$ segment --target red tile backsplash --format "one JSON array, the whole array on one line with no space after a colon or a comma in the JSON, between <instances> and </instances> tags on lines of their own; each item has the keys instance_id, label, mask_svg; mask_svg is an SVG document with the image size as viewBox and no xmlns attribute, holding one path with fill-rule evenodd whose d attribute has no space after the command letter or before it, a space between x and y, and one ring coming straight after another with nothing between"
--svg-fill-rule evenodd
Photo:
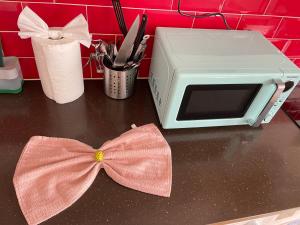
<instances>
[{"instance_id":1,"label":"red tile backsplash","mask_svg":"<svg viewBox=\"0 0 300 225\"><path fill-rule=\"evenodd\" d=\"M298 0L272 0L269 5L266 12L268 14L274 15L291 16L300 16L300 1Z\"/></svg>"},{"instance_id":2,"label":"red tile backsplash","mask_svg":"<svg viewBox=\"0 0 300 225\"><path fill-rule=\"evenodd\" d=\"M28 6L35 12L47 23L49 27L59 27L64 26L79 14L83 14L86 18L86 6L70 5L53 4L35 3L23 3L24 6Z\"/></svg>"},{"instance_id":3,"label":"red tile backsplash","mask_svg":"<svg viewBox=\"0 0 300 225\"><path fill-rule=\"evenodd\" d=\"M226 29L226 27L221 17L217 16L213 17L211 17L201 18L195 19L193 26L193 28L213 29ZM231 29L235 29L237 26L241 17L240 15L225 15L226 19L227 22Z\"/></svg>"},{"instance_id":4,"label":"red tile backsplash","mask_svg":"<svg viewBox=\"0 0 300 225\"><path fill-rule=\"evenodd\" d=\"M123 0L123 1L121 0L121 3L123 7L127 7L142 8L159 9L170 9L172 4L173 0ZM98 0L94 0L92 1L96 1Z\"/></svg>"},{"instance_id":5,"label":"red tile backsplash","mask_svg":"<svg viewBox=\"0 0 300 225\"><path fill-rule=\"evenodd\" d=\"M255 30L260 32L267 37L273 37L274 33L278 27L279 24L281 20L282 19L278 17L266 16L246 15L243 15L237 28L239 30Z\"/></svg>"},{"instance_id":6,"label":"red tile backsplash","mask_svg":"<svg viewBox=\"0 0 300 225\"><path fill-rule=\"evenodd\" d=\"M89 5L93 5L110 6L111 5L111 1L105 0L57 0L54 2L60 3L77 4Z\"/></svg>"},{"instance_id":7,"label":"red tile backsplash","mask_svg":"<svg viewBox=\"0 0 300 225\"><path fill-rule=\"evenodd\" d=\"M285 46L287 42L286 40L276 39L270 39L271 43L276 46L279 50L283 50L283 49Z\"/></svg>"},{"instance_id":8,"label":"red tile backsplash","mask_svg":"<svg viewBox=\"0 0 300 225\"><path fill-rule=\"evenodd\" d=\"M155 28L158 27L173 27L188 28L192 28L193 18L180 16L177 12L173 11L166 11L150 10L146 10L146 14L148 15L148 22L146 32L150 34L155 34Z\"/></svg>"},{"instance_id":9,"label":"red tile backsplash","mask_svg":"<svg viewBox=\"0 0 300 225\"><path fill-rule=\"evenodd\" d=\"M32 57L34 56L31 44L31 40L29 39L20 39L17 32L1 32L0 30L0 34L2 39L3 50L6 56L7 55L11 55L21 57Z\"/></svg>"},{"instance_id":10,"label":"red tile backsplash","mask_svg":"<svg viewBox=\"0 0 300 225\"><path fill-rule=\"evenodd\" d=\"M141 63L141 65L139 69L139 76L142 77L148 77L148 73L150 65L151 59L143 59Z\"/></svg>"},{"instance_id":11,"label":"red tile backsplash","mask_svg":"<svg viewBox=\"0 0 300 225\"><path fill-rule=\"evenodd\" d=\"M200 11L206 11L211 12L216 11L220 11L221 7L224 0L211 0L207 1L191 0L181 0L181 10L185 10ZM177 10L178 6L178 0L173 0L173 4L172 8L176 10Z\"/></svg>"},{"instance_id":12,"label":"red tile backsplash","mask_svg":"<svg viewBox=\"0 0 300 225\"><path fill-rule=\"evenodd\" d=\"M119 29L118 25L113 8L111 7L97 7L89 6L88 5L87 10L90 32L94 33L111 34L119 34L121 33ZM139 9L124 9L123 12L127 27L130 27L132 23L138 14L142 14L143 11Z\"/></svg>"},{"instance_id":13,"label":"red tile backsplash","mask_svg":"<svg viewBox=\"0 0 300 225\"><path fill-rule=\"evenodd\" d=\"M269 1L273 1L271 0L225 0L222 10L224 12L244 13L262 14L265 12L266 8L268 5Z\"/></svg>"},{"instance_id":14,"label":"red tile backsplash","mask_svg":"<svg viewBox=\"0 0 300 225\"><path fill-rule=\"evenodd\" d=\"M36 65L35 63L35 59L33 58L19 58L19 60L23 76L26 79L37 79L39 78Z\"/></svg>"},{"instance_id":15,"label":"red tile backsplash","mask_svg":"<svg viewBox=\"0 0 300 225\"><path fill-rule=\"evenodd\" d=\"M299 59L295 59L294 62L299 68L300 66L300 57Z\"/></svg>"},{"instance_id":16,"label":"red tile backsplash","mask_svg":"<svg viewBox=\"0 0 300 225\"><path fill-rule=\"evenodd\" d=\"M281 38L300 39L300 17L298 18L283 18L282 22L281 22L279 27L274 37Z\"/></svg>"},{"instance_id":17,"label":"red tile backsplash","mask_svg":"<svg viewBox=\"0 0 300 225\"><path fill-rule=\"evenodd\" d=\"M21 40L17 34L17 18L23 7L27 5L31 7L49 26L64 26L81 12L88 20L90 31L93 35L93 39L102 39L108 42L123 41L110 0L21 0L19 1L0 1L0 33L5 55L14 55L19 57L25 79L38 78L30 40ZM295 64L300 66L300 0L211 0L207 1L201 0L181 0L182 4L182 10L187 10L189 13L198 15L207 12L224 12L231 29L246 29L259 31L263 34L280 50L293 59ZM147 77L150 64L155 31L156 27L161 26L212 29L226 29L220 17L213 17L201 19L195 19L181 16L176 12L178 0L121 0L125 18L128 28L137 15L146 12L148 15L148 24L146 33L151 34L151 38L147 41L148 46L145 58L141 64L140 73L140 77ZM94 63L84 69L84 78L101 78L103 74L97 74ZM82 62L85 63L88 59L89 55L93 48L87 49L82 46Z\"/></svg>"},{"instance_id":18,"label":"red tile backsplash","mask_svg":"<svg viewBox=\"0 0 300 225\"><path fill-rule=\"evenodd\" d=\"M300 40L291 40L293 41L288 41L286 48L285 53L287 56L292 57L300 58Z\"/></svg>"},{"instance_id":19,"label":"red tile backsplash","mask_svg":"<svg viewBox=\"0 0 300 225\"><path fill-rule=\"evenodd\" d=\"M147 47L145 53L145 58L151 58L152 54L153 47L154 41L154 36L152 36L148 39L147 43Z\"/></svg>"},{"instance_id":20,"label":"red tile backsplash","mask_svg":"<svg viewBox=\"0 0 300 225\"><path fill-rule=\"evenodd\" d=\"M91 78L91 68L89 64L87 66L86 64L88 60L88 58L82 58L83 72L83 77L86 78Z\"/></svg>"},{"instance_id":21,"label":"red tile backsplash","mask_svg":"<svg viewBox=\"0 0 300 225\"><path fill-rule=\"evenodd\" d=\"M95 61L92 61L91 66L91 72L92 78L103 78L103 74L97 73Z\"/></svg>"},{"instance_id":22,"label":"red tile backsplash","mask_svg":"<svg viewBox=\"0 0 300 225\"><path fill-rule=\"evenodd\" d=\"M0 31L12 31L17 30L17 22L18 16L22 9L21 3L15 2L0 2Z\"/></svg>"}]
</instances>

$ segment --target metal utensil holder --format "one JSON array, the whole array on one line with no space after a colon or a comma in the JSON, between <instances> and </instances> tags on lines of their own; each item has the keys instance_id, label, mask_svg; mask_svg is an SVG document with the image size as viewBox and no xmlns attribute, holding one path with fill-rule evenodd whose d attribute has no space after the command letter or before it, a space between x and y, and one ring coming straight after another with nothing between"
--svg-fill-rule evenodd
<instances>
[{"instance_id":1,"label":"metal utensil holder","mask_svg":"<svg viewBox=\"0 0 300 225\"><path fill-rule=\"evenodd\" d=\"M97 73L104 73L104 91L106 95L114 99L125 99L129 97L133 94L135 82L138 73L139 67L139 63L131 67L127 67L121 70L116 68L112 68L112 66L106 61L104 56L107 54L107 44L100 39L92 41L92 45L95 49L95 53L91 53L90 57L88 61L83 67L87 66L92 60L95 60Z\"/></svg>"},{"instance_id":2,"label":"metal utensil holder","mask_svg":"<svg viewBox=\"0 0 300 225\"><path fill-rule=\"evenodd\" d=\"M125 99L129 97L133 94L134 86L138 71L138 67L134 67L127 70L119 71L113 69L106 66L104 61L103 63L104 73L104 90L106 95L114 99Z\"/></svg>"}]
</instances>

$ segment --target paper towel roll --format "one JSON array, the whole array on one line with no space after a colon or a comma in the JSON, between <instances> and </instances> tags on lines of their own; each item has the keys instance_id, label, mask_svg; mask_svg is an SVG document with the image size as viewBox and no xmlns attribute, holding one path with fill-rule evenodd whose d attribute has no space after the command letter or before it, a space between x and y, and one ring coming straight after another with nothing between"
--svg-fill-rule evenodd
<instances>
[{"instance_id":1,"label":"paper towel roll","mask_svg":"<svg viewBox=\"0 0 300 225\"><path fill-rule=\"evenodd\" d=\"M88 25L85 17L81 14L76 17L63 27L59 28L55 27L51 28L35 13L31 9L26 6L20 14L17 22L20 30L19 35L22 39L31 38L33 48L37 67L41 81L43 90L47 97L61 104L73 101L80 97L84 91L83 77L80 48L80 43L86 47L90 47L91 41L91 36L88 30Z\"/></svg>"},{"instance_id":2,"label":"paper towel roll","mask_svg":"<svg viewBox=\"0 0 300 225\"><path fill-rule=\"evenodd\" d=\"M81 59L80 44L78 41L65 38L57 40L34 37L31 38L37 67L41 81L43 90L47 97L61 104L70 102L75 100L83 94L84 90L83 76Z\"/></svg>"}]
</instances>

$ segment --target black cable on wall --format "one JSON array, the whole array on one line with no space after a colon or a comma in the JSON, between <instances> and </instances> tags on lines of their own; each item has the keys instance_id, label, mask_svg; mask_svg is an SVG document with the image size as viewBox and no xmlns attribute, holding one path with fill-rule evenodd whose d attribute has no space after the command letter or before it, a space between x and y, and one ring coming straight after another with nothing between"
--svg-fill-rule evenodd
<instances>
[{"instance_id":1,"label":"black cable on wall","mask_svg":"<svg viewBox=\"0 0 300 225\"><path fill-rule=\"evenodd\" d=\"M177 10L180 15L188 17L197 18L203 18L215 16L220 16L222 19L226 27L226 29L230 30L231 29L224 15L225 14L219 13L221 12L213 13L204 13L199 15L195 15L187 13L181 11L181 0L178 0L178 5Z\"/></svg>"}]
</instances>

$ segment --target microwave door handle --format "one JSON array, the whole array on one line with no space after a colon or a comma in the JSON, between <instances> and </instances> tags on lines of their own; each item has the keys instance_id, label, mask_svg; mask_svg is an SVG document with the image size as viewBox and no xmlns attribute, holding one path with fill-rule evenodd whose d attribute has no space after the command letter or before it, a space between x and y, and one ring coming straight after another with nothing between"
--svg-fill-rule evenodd
<instances>
[{"instance_id":1,"label":"microwave door handle","mask_svg":"<svg viewBox=\"0 0 300 225\"><path fill-rule=\"evenodd\" d=\"M260 126L260 125L265 118L269 112L270 110L276 102L283 91L284 91L285 87L285 83L280 80L275 80L276 88L275 92L274 93L267 104L263 110L259 115L257 119L253 125L251 126L256 127Z\"/></svg>"}]
</instances>

